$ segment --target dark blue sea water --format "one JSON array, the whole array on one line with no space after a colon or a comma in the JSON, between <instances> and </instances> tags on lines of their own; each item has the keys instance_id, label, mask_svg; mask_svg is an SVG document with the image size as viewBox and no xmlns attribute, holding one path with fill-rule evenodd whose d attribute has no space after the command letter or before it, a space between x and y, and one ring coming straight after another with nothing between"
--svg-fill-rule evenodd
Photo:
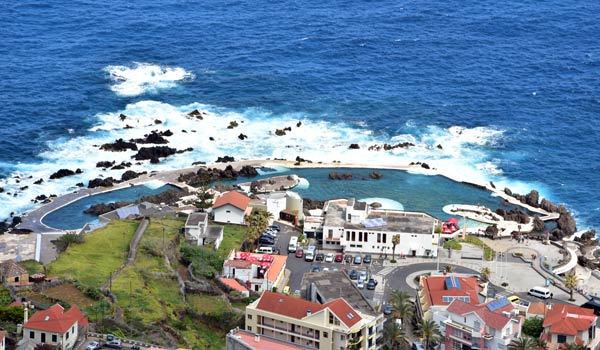
<instances>
[{"instance_id":1,"label":"dark blue sea water","mask_svg":"<svg viewBox=\"0 0 600 350\"><path fill-rule=\"evenodd\" d=\"M188 165L194 160L212 161L217 155L234 154L244 157L305 157L387 163L422 160L469 177L490 179L524 191L536 187L547 197L565 203L575 211L581 226L596 225L600 219L600 153L596 151L600 136L600 1L547 1L543 2L489 1L288 1L267 2L213 1L56 1L41 3L37 1L7 1L0 3L0 168L5 193L0 194L0 217L32 207L31 199L37 194L72 190L74 184L99 175L95 161L128 159L132 154L113 155L99 152L96 145L120 137L140 137L151 128L169 128L177 132L170 143L178 148L193 147L195 151L172 158L156 166L144 164L138 168L157 169ZM368 144L403 141L418 144L411 150L388 153L366 151ZM85 169L81 176L48 182L48 175L62 167ZM185 113L195 108L207 109L215 116L199 122L185 118ZM304 124L285 137L273 137L268 131L294 124L299 119ZM121 113L127 114L135 128L123 131L123 123L116 118ZM226 126L232 119L245 121L239 129L227 130ZM346 149L349 142L359 143L362 149L354 153ZM243 143L236 138L241 131L250 137ZM46 178L44 185L32 185L37 178ZM152 125L156 118L164 122L160 127ZM209 143L209 134L218 140Z\"/></svg>"}]
</instances>

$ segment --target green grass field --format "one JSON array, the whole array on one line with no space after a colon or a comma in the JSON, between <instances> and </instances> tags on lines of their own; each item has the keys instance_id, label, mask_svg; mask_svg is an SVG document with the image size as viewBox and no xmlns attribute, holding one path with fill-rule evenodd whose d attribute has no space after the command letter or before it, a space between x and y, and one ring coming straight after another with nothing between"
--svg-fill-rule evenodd
<instances>
[{"instance_id":1,"label":"green grass field","mask_svg":"<svg viewBox=\"0 0 600 350\"><path fill-rule=\"evenodd\" d=\"M224 229L223 240L217 252L221 258L226 258L229 253L233 249L239 250L244 239L246 235L246 226L230 225L224 225Z\"/></svg>"},{"instance_id":2,"label":"green grass field","mask_svg":"<svg viewBox=\"0 0 600 350\"><path fill-rule=\"evenodd\" d=\"M57 276L67 279L75 280L89 287L99 287L108 280L110 274L116 271L125 261L127 257L130 241L138 225L137 221L114 221L105 227L93 232L85 237L85 242L82 244L73 245L60 255L58 259L50 264L48 270L50 276Z\"/></svg>"}]
</instances>

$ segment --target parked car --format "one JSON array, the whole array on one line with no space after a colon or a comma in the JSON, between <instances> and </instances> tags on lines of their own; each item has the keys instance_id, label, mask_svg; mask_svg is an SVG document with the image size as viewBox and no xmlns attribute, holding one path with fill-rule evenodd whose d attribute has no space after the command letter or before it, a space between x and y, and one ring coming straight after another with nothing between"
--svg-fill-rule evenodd
<instances>
[{"instance_id":1,"label":"parked car","mask_svg":"<svg viewBox=\"0 0 600 350\"><path fill-rule=\"evenodd\" d=\"M107 335L106 342L104 345L106 347L118 349L122 348L122 340L112 335Z\"/></svg>"},{"instance_id":2,"label":"parked car","mask_svg":"<svg viewBox=\"0 0 600 350\"><path fill-rule=\"evenodd\" d=\"M355 270L351 270L349 274L349 278L352 280L357 280L358 278L358 272Z\"/></svg>"},{"instance_id":3,"label":"parked car","mask_svg":"<svg viewBox=\"0 0 600 350\"><path fill-rule=\"evenodd\" d=\"M354 258L353 263L357 265L360 265L362 262L362 257L360 255L356 255Z\"/></svg>"},{"instance_id":4,"label":"parked car","mask_svg":"<svg viewBox=\"0 0 600 350\"><path fill-rule=\"evenodd\" d=\"M366 264L370 264L372 260L372 258L371 254L366 254L363 260L364 263Z\"/></svg>"},{"instance_id":5,"label":"parked car","mask_svg":"<svg viewBox=\"0 0 600 350\"><path fill-rule=\"evenodd\" d=\"M386 304L383 309L384 316L385 315L389 315L393 312L393 308L392 305L388 304Z\"/></svg>"},{"instance_id":6,"label":"parked car","mask_svg":"<svg viewBox=\"0 0 600 350\"><path fill-rule=\"evenodd\" d=\"M275 231L280 232L281 228L279 226L275 225L272 225L267 228Z\"/></svg>"},{"instance_id":7,"label":"parked car","mask_svg":"<svg viewBox=\"0 0 600 350\"><path fill-rule=\"evenodd\" d=\"M302 248L298 248L295 253L295 257L298 258L302 258L304 256L304 252Z\"/></svg>"},{"instance_id":8,"label":"parked car","mask_svg":"<svg viewBox=\"0 0 600 350\"><path fill-rule=\"evenodd\" d=\"M87 345L86 350L97 350L101 348L101 344L97 341L92 341Z\"/></svg>"},{"instance_id":9,"label":"parked car","mask_svg":"<svg viewBox=\"0 0 600 350\"><path fill-rule=\"evenodd\" d=\"M367 289L370 290L374 290L376 288L376 284L374 280L373 279L369 279L369 281L367 283Z\"/></svg>"},{"instance_id":10,"label":"parked car","mask_svg":"<svg viewBox=\"0 0 600 350\"><path fill-rule=\"evenodd\" d=\"M290 286L285 286L283 290L283 293L289 295L291 292Z\"/></svg>"},{"instance_id":11,"label":"parked car","mask_svg":"<svg viewBox=\"0 0 600 350\"><path fill-rule=\"evenodd\" d=\"M314 265L313 267L312 265L311 272L319 272L321 271L321 267L318 265Z\"/></svg>"},{"instance_id":12,"label":"parked car","mask_svg":"<svg viewBox=\"0 0 600 350\"><path fill-rule=\"evenodd\" d=\"M346 264L347 262L348 264L352 263L353 260L353 256L349 254L348 253L345 257Z\"/></svg>"},{"instance_id":13,"label":"parked car","mask_svg":"<svg viewBox=\"0 0 600 350\"><path fill-rule=\"evenodd\" d=\"M520 300L520 298L519 297L515 295L512 295L506 298L512 303L515 304L519 304Z\"/></svg>"},{"instance_id":14,"label":"parked car","mask_svg":"<svg viewBox=\"0 0 600 350\"><path fill-rule=\"evenodd\" d=\"M335 262L340 263L343 261L343 255L341 254L337 254L334 259Z\"/></svg>"},{"instance_id":15,"label":"parked car","mask_svg":"<svg viewBox=\"0 0 600 350\"><path fill-rule=\"evenodd\" d=\"M334 258L334 254L332 253L327 253L325 257L325 262L333 262Z\"/></svg>"},{"instance_id":16,"label":"parked car","mask_svg":"<svg viewBox=\"0 0 600 350\"><path fill-rule=\"evenodd\" d=\"M327 267L325 267L321 270L324 272L328 272L331 270Z\"/></svg>"},{"instance_id":17,"label":"parked car","mask_svg":"<svg viewBox=\"0 0 600 350\"><path fill-rule=\"evenodd\" d=\"M273 231L267 230L262 233L263 236L268 236L274 238L278 235Z\"/></svg>"},{"instance_id":18,"label":"parked car","mask_svg":"<svg viewBox=\"0 0 600 350\"><path fill-rule=\"evenodd\" d=\"M367 278L367 272L363 270L359 272L359 280L366 282Z\"/></svg>"},{"instance_id":19,"label":"parked car","mask_svg":"<svg viewBox=\"0 0 600 350\"><path fill-rule=\"evenodd\" d=\"M320 253L316 254L315 260L318 261L322 262L324 259L324 255L323 253Z\"/></svg>"},{"instance_id":20,"label":"parked car","mask_svg":"<svg viewBox=\"0 0 600 350\"><path fill-rule=\"evenodd\" d=\"M413 342L411 348L413 350L425 350L425 349L424 345L420 342Z\"/></svg>"},{"instance_id":21,"label":"parked car","mask_svg":"<svg viewBox=\"0 0 600 350\"><path fill-rule=\"evenodd\" d=\"M359 279L357 282L357 286L359 289L363 289L365 286L364 281Z\"/></svg>"},{"instance_id":22,"label":"parked car","mask_svg":"<svg viewBox=\"0 0 600 350\"><path fill-rule=\"evenodd\" d=\"M264 245L274 245L274 240L264 236L261 236L259 239L259 244Z\"/></svg>"}]
</instances>

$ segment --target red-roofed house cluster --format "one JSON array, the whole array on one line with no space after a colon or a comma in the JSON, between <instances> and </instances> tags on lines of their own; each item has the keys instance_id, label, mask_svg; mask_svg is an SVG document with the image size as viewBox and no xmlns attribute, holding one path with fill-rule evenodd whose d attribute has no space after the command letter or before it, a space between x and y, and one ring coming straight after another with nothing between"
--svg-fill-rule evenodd
<instances>
[{"instance_id":1,"label":"red-roofed house cluster","mask_svg":"<svg viewBox=\"0 0 600 350\"><path fill-rule=\"evenodd\" d=\"M550 350L559 349L563 348L567 344L574 343L578 345L582 345L590 349L597 349L600 343L600 337L597 336L598 331L596 326L597 318L594 313L594 310L565 304L546 305L544 317L542 337L547 343Z\"/></svg>"},{"instance_id":2,"label":"red-roofed house cluster","mask_svg":"<svg viewBox=\"0 0 600 350\"><path fill-rule=\"evenodd\" d=\"M242 282L246 288L255 292L261 292L267 290L271 290L275 287L282 289L281 285L284 279L287 256L279 255L253 253L232 251L229 256L224 262L223 271L223 276L227 278L236 279Z\"/></svg>"}]
</instances>

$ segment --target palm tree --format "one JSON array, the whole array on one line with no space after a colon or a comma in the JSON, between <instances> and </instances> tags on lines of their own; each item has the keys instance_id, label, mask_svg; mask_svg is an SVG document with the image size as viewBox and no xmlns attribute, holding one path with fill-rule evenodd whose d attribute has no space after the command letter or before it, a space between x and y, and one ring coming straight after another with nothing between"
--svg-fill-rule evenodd
<instances>
[{"instance_id":1,"label":"palm tree","mask_svg":"<svg viewBox=\"0 0 600 350\"><path fill-rule=\"evenodd\" d=\"M486 267L483 267L481 270L481 274L482 278L486 281L490 281L489 280L491 274L491 272L490 268Z\"/></svg>"},{"instance_id":2,"label":"palm tree","mask_svg":"<svg viewBox=\"0 0 600 350\"><path fill-rule=\"evenodd\" d=\"M444 268L444 274L446 274L454 272L454 267L451 265L446 265Z\"/></svg>"},{"instance_id":3,"label":"palm tree","mask_svg":"<svg viewBox=\"0 0 600 350\"><path fill-rule=\"evenodd\" d=\"M576 273L570 273L565 276L565 282L564 280L565 287L569 289L570 294L570 298L569 301L574 301L573 294L574 289L576 289L578 284L578 280L575 274Z\"/></svg>"},{"instance_id":4,"label":"palm tree","mask_svg":"<svg viewBox=\"0 0 600 350\"><path fill-rule=\"evenodd\" d=\"M396 246L400 243L400 235L397 234L393 236L392 239L393 252L392 261L395 261L395 250Z\"/></svg>"},{"instance_id":5,"label":"palm tree","mask_svg":"<svg viewBox=\"0 0 600 350\"><path fill-rule=\"evenodd\" d=\"M548 350L548 345L546 341L540 338L534 338L533 341L535 345L534 346L535 349L540 350Z\"/></svg>"},{"instance_id":6,"label":"palm tree","mask_svg":"<svg viewBox=\"0 0 600 350\"><path fill-rule=\"evenodd\" d=\"M252 212L245 221L248 223L246 240L248 244L248 246L252 247L261 234L266 228L269 222L269 218L273 216L270 213L263 209L259 209L252 210Z\"/></svg>"},{"instance_id":7,"label":"palm tree","mask_svg":"<svg viewBox=\"0 0 600 350\"><path fill-rule=\"evenodd\" d=\"M414 307L411 301L411 296L407 292L398 290L394 290L391 295L390 300L390 304L392 305L394 317L398 319L401 319L403 324L413 315L414 311Z\"/></svg>"},{"instance_id":8,"label":"palm tree","mask_svg":"<svg viewBox=\"0 0 600 350\"><path fill-rule=\"evenodd\" d=\"M396 322L392 321L388 321L385 325L383 331L384 343L388 349L394 350L399 349L402 344L408 344L409 341L404 331Z\"/></svg>"},{"instance_id":9,"label":"palm tree","mask_svg":"<svg viewBox=\"0 0 600 350\"><path fill-rule=\"evenodd\" d=\"M432 320L422 320L417 326L414 332L419 338L425 342L425 349L429 349L430 345L438 341L441 337L441 333L439 328L437 324Z\"/></svg>"},{"instance_id":10,"label":"palm tree","mask_svg":"<svg viewBox=\"0 0 600 350\"><path fill-rule=\"evenodd\" d=\"M535 343L531 337L525 337L521 337L514 340L509 344L508 349L511 350L530 350L536 347Z\"/></svg>"}]
</instances>

